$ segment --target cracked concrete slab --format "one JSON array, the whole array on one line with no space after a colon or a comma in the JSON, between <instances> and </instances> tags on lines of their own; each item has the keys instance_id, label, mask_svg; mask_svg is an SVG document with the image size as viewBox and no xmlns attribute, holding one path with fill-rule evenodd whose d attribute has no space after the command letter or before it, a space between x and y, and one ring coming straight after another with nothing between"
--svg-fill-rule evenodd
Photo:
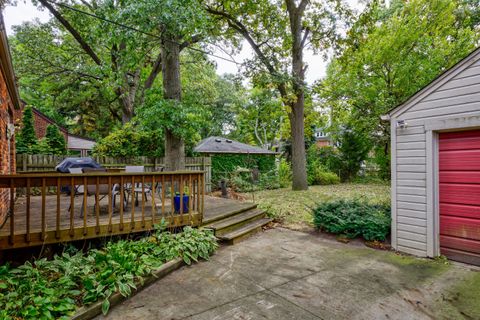
<instances>
[{"instance_id":1,"label":"cracked concrete slab","mask_svg":"<svg viewBox=\"0 0 480 320\"><path fill-rule=\"evenodd\" d=\"M165 277L110 311L106 319L190 319L194 320L213 319L219 320L236 319L411 319L480 319L480 286L480 273L459 265L448 265L443 262L398 255L393 252L380 251L361 246L341 243L321 238L316 235L278 228L264 232L237 245L220 248L211 260L183 268Z\"/></svg>"}]
</instances>

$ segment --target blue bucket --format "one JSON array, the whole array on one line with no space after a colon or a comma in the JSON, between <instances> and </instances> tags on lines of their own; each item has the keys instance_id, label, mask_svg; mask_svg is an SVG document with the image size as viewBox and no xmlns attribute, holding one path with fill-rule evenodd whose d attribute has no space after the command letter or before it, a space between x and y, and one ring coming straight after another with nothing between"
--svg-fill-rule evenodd
<instances>
[{"instance_id":1,"label":"blue bucket","mask_svg":"<svg viewBox=\"0 0 480 320\"><path fill-rule=\"evenodd\" d=\"M180 198L181 198L179 194L176 194L174 197L174 209L175 213L180 213ZM188 213L189 211L189 195L184 194L183 197L183 213Z\"/></svg>"}]
</instances>

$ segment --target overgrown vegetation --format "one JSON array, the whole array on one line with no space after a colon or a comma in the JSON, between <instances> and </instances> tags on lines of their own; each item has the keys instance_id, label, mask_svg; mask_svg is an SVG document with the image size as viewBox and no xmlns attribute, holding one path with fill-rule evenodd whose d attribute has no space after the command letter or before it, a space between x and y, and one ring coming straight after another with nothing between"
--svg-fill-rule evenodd
<instances>
[{"instance_id":1,"label":"overgrown vegetation","mask_svg":"<svg viewBox=\"0 0 480 320\"><path fill-rule=\"evenodd\" d=\"M284 188L288 187L291 183L292 179L292 173L291 164L284 159L282 157L279 162L278 169L278 173L279 187Z\"/></svg>"},{"instance_id":2,"label":"overgrown vegetation","mask_svg":"<svg viewBox=\"0 0 480 320\"><path fill-rule=\"evenodd\" d=\"M12 268L8 265L0 266L0 319L67 319L80 306L90 304L97 301L103 301L102 310L105 315L108 311L110 306L108 298L115 292L119 292L126 297L156 269L166 262L180 257L188 264L201 259L208 259L218 246L213 233L207 230L200 230L189 227L185 227L182 233L174 234L159 228L150 236L136 241L132 240L121 240L117 242L110 242L102 249L91 250L86 254L79 252L65 252L52 260L40 259L33 262L28 262L17 268Z\"/></svg>"},{"instance_id":3,"label":"overgrown vegetation","mask_svg":"<svg viewBox=\"0 0 480 320\"><path fill-rule=\"evenodd\" d=\"M369 204L380 205L388 205L390 202L390 186L386 183L370 183L366 184L354 183L343 183L341 184L318 186L312 186L306 191L294 191L287 189L280 189L259 191L254 194L255 200L259 207L265 210L269 217L273 218L284 226L291 229L298 230L310 230L314 227L312 211L318 204L343 199L348 200L361 199ZM254 195L246 194L250 198Z\"/></svg>"},{"instance_id":4,"label":"overgrown vegetation","mask_svg":"<svg viewBox=\"0 0 480 320\"><path fill-rule=\"evenodd\" d=\"M212 156L212 182L216 187L222 179L229 181L233 181L239 177L247 181L251 181L251 177L247 177L249 172L242 173L242 171L248 171L252 169L258 169L260 176L265 175L275 170L275 156L273 155L234 154L216 154ZM241 170L246 169L248 170Z\"/></svg>"},{"instance_id":5,"label":"overgrown vegetation","mask_svg":"<svg viewBox=\"0 0 480 320\"><path fill-rule=\"evenodd\" d=\"M94 155L117 157L148 156L161 157L164 153L163 134L161 130L143 130L139 127L135 127L132 123L129 123L124 126L113 131L107 136L96 143L94 150Z\"/></svg>"},{"instance_id":6,"label":"overgrown vegetation","mask_svg":"<svg viewBox=\"0 0 480 320\"><path fill-rule=\"evenodd\" d=\"M366 241L384 241L389 233L391 224L390 213L390 205L370 204L364 201L357 200L345 200L341 199L330 202L326 202L319 205L313 209L314 225L318 229L337 234L343 235L349 238L355 238L359 236L363 237Z\"/></svg>"}]
</instances>

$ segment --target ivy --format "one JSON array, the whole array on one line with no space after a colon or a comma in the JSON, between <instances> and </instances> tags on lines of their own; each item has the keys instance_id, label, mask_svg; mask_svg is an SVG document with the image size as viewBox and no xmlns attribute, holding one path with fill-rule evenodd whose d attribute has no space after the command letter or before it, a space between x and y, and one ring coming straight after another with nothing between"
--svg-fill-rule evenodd
<instances>
[{"instance_id":1,"label":"ivy","mask_svg":"<svg viewBox=\"0 0 480 320\"><path fill-rule=\"evenodd\" d=\"M275 156L271 155L236 154L217 154L212 156L212 179L213 183L217 183L223 179L230 180L232 173L240 168L249 169L257 168L262 173L267 173L275 170Z\"/></svg>"}]
</instances>

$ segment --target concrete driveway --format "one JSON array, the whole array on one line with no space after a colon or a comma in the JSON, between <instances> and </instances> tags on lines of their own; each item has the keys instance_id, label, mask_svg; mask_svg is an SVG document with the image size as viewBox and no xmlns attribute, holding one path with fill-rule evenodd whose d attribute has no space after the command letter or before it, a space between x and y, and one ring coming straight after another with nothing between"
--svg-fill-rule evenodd
<instances>
[{"instance_id":1,"label":"concrete driveway","mask_svg":"<svg viewBox=\"0 0 480 320\"><path fill-rule=\"evenodd\" d=\"M403 319L480 319L480 273L459 265L449 265L444 262L402 256L353 244L345 244L322 238L318 235L280 229L272 229L246 240L238 245L221 248L209 261L186 267L172 273L110 311L106 319L193 319L197 320L264 319Z\"/></svg>"}]
</instances>

